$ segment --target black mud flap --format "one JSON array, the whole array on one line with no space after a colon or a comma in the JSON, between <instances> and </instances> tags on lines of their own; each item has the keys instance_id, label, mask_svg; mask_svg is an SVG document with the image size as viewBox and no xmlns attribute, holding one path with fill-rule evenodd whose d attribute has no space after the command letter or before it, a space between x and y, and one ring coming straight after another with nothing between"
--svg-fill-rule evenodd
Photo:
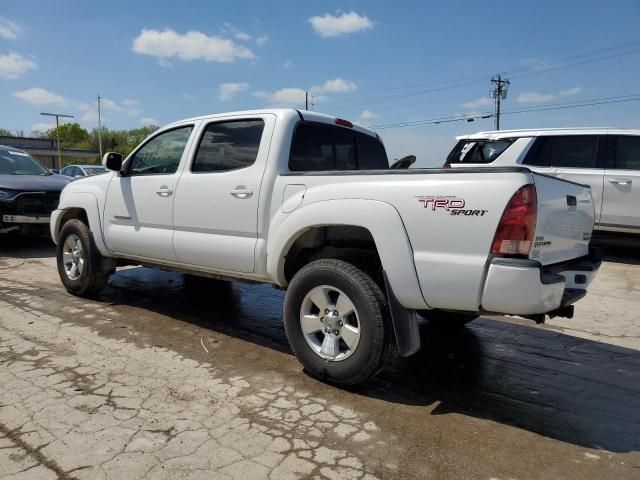
<instances>
[{"instance_id":1,"label":"black mud flap","mask_svg":"<svg viewBox=\"0 0 640 480\"><path fill-rule=\"evenodd\" d=\"M399 354L403 357L407 357L415 353L419 350L421 345L418 324L414 312L408 310L399 303L390 285L386 272L383 271L383 275L389 308Z\"/></svg>"}]
</instances>

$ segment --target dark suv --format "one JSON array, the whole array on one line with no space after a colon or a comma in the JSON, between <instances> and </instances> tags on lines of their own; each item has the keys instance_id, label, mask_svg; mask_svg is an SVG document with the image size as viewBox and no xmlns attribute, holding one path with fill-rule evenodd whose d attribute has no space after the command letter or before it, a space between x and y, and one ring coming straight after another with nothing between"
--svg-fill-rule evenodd
<instances>
[{"instance_id":1,"label":"dark suv","mask_svg":"<svg viewBox=\"0 0 640 480\"><path fill-rule=\"evenodd\" d=\"M0 145L0 234L14 233L29 234L41 234L48 235L50 215L57 207L61 191L70 180L63 176L53 173L43 166L29 154L19 149Z\"/></svg>"}]
</instances>

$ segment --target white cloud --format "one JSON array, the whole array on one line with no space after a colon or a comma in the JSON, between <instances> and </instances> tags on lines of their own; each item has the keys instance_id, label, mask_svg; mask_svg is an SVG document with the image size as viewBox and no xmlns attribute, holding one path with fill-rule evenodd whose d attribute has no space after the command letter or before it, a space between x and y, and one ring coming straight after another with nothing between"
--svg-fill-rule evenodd
<instances>
[{"instance_id":1,"label":"white cloud","mask_svg":"<svg viewBox=\"0 0 640 480\"><path fill-rule=\"evenodd\" d=\"M142 124L144 126L152 126L150 125L156 126L160 124L160 122L154 118L150 117L144 117L140 119L140 124Z\"/></svg>"},{"instance_id":2,"label":"white cloud","mask_svg":"<svg viewBox=\"0 0 640 480\"><path fill-rule=\"evenodd\" d=\"M5 54L0 54L0 79L18 79L30 70L37 69L37 64L31 60L19 54L12 52Z\"/></svg>"},{"instance_id":3,"label":"white cloud","mask_svg":"<svg viewBox=\"0 0 640 480\"><path fill-rule=\"evenodd\" d=\"M28 89L12 93L13 96L33 105L43 106L44 105L62 105L66 103L65 98L57 94L38 87Z\"/></svg>"},{"instance_id":4,"label":"white cloud","mask_svg":"<svg viewBox=\"0 0 640 480\"><path fill-rule=\"evenodd\" d=\"M268 92L260 91L254 92L254 95L261 98L265 98L270 106L290 106L294 105L299 107L305 104L305 90L298 88L283 88L273 92Z\"/></svg>"},{"instance_id":5,"label":"white cloud","mask_svg":"<svg viewBox=\"0 0 640 480\"><path fill-rule=\"evenodd\" d=\"M288 59L284 62L283 67L284 68L289 68L293 66L294 64L294 62L289 59Z\"/></svg>"},{"instance_id":6,"label":"white cloud","mask_svg":"<svg viewBox=\"0 0 640 480\"><path fill-rule=\"evenodd\" d=\"M22 28L16 23L4 17L0 16L0 38L11 40L16 39L22 32Z\"/></svg>"},{"instance_id":7,"label":"white cloud","mask_svg":"<svg viewBox=\"0 0 640 480\"><path fill-rule=\"evenodd\" d=\"M119 105L114 101L107 98L101 98L101 107L107 110L117 111L118 112L122 111L122 107Z\"/></svg>"},{"instance_id":8,"label":"white cloud","mask_svg":"<svg viewBox=\"0 0 640 480\"><path fill-rule=\"evenodd\" d=\"M130 108L134 108L138 107L139 103L137 100L133 99L126 98L120 103L125 107Z\"/></svg>"},{"instance_id":9,"label":"white cloud","mask_svg":"<svg viewBox=\"0 0 640 480\"><path fill-rule=\"evenodd\" d=\"M97 126L98 122L98 118L97 109L95 110L89 110L80 117L81 123L88 124L92 126ZM108 122L108 118L104 115L101 115L101 122L104 127L105 122Z\"/></svg>"},{"instance_id":10,"label":"white cloud","mask_svg":"<svg viewBox=\"0 0 640 480\"><path fill-rule=\"evenodd\" d=\"M229 22L225 22L221 32L234 36L237 39L243 41L248 41L252 39L252 36L239 29Z\"/></svg>"},{"instance_id":11,"label":"white cloud","mask_svg":"<svg viewBox=\"0 0 640 480\"><path fill-rule=\"evenodd\" d=\"M531 91L526 91L519 94L516 100L519 103L543 103L555 100L561 97L571 96L580 94L583 91L581 87L576 87L568 89L562 90L556 93L543 93Z\"/></svg>"},{"instance_id":12,"label":"white cloud","mask_svg":"<svg viewBox=\"0 0 640 480\"><path fill-rule=\"evenodd\" d=\"M218 86L218 99L221 101L229 101L233 99L240 92L245 90L249 88L249 84L243 82L241 83L220 83Z\"/></svg>"},{"instance_id":13,"label":"white cloud","mask_svg":"<svg viewBox=\"0 0 640 480\"><path fill-rule=\"evenodd\" d=\"M525 67L532 70L540 70L548 68L552 66L547 60L538 58L525 58L520 61L520 64Z\"/></svg>"},{"instance_id":14,"label":"white cloud","mask_svg":"<svg viewBox=\"0 0 640 480\"><path fill-rule=\"evenodd\" d=\"M378 115L368 110L364 110L359 114L358 118L360 121L367 122L376 118L378 118Z\"/></svg>"},{"instance_id":15,"label":"white cloud","mask_svg":"<svg viewBox=\"0 0 640 480\"><path fill-rule=\"evenodd\" d=\"M356 83L351 81L345 80L339 77L332 80L328 80L322 85L318 86L314 86L310 89L314 94L331 93L350 93L356 91L358 87Z\"/></svg>"},{"instance_id":16,"label":"white cloud","mask_svg":"<svg viewBox=\"0 0 640 480\"><path fill-rule=\"evenodd\" d=\"M353 11L347 13L338 11L335 16L328 13L321 16L315 16L307 20L321 37L337 37L365 30L372 29L374 24L366 15L360 15Z\"/></svg>"},{"instance_id":17,"label":"white cloud","mask_svg":"<svg viewBox=\"0 0 640 480\"><path fill-rule=\"evenodd\" d=\"M580 87L575 87L570 89L562 90L558 92L558 96L565 97L563 96L568 96L577 95L581 93L582 93L583 89Z\"/></svg>"},{"instance_id":18,"label":"white cloud","mask_svg":"<svg viewBox=\"0 0 640 480\"><path fill-rule=\"evenodd\" d=\"M255 39L257 45L259 46L263 46L267 43L269 39L268 35L265 34L260 36Z\"/></svg>"},{"instance_id":19,"label":"white cloud","mask_svg":"<svg viewBox=\"0 0 640 480\"><path fill-rule=\"evenodd\" d=\"M487 97L480 97L478 99L461 104L462 107L466 109L477 109L483 107L488 106L493 104L493 100Z\"/></svg>"},{"instance_id":20,"label":"white cloud","mask_svg":"<svg viewBox=\"0 0 640 480\"><path fill-rule=\"evenodd\" d=\"M197 31L190 31L185 34L178 33L171 29L161 31L153 29L143 29L133 42L133 52L157 57L162 66L170 65L168 59L175 57L185 61L200 60L221 63L230 63L238 59L254 59L255 55L249 48L235 44L232 40L214 36L210 36Z\"/></svg>"},{"instance_id":21,"label":"white cloud","mask_svg":"<svg viewBox=\"0 0 640 480\"><path fill-rule=\"evenodd\" d=\"M56 124L42 123L37 123L31 126L32 133L33 132L46 132L54 128Z\"/></svg>"}]
</instances>

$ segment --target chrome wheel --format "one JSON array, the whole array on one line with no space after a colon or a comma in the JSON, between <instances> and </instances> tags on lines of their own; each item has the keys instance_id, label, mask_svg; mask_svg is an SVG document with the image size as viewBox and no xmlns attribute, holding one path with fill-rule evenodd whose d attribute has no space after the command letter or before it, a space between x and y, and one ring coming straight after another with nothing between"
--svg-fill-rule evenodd
<instances>
[{"instance_id":1,"label":"chrome wheel","mask_svg":"<svg viewBox=\"0 0 640 480\"><path fill-rule=\"evenodd\" d=\"M77 235L71 234L66 237L63 247L63 264L65 272L68 278L72 280L77 280L81 275L84 268L84 261L85 263L84 253L80 239Z\"/></svg>"},{"instance_id":2,"label":"chrome wheel","mask_svg":"<svg viewBox=\"0 0 640 480\"><path fill-rule=\"evenodd\" d=\"M323 285L314 288L307 293L303 300L300 313L300 320L302 332L308 345L320 356L326 360L335 361L343 361L354 353L360 340L360 325L357 311L352 301L345 293L338 289L327 285Z\"/></svg>"}]
</instances>

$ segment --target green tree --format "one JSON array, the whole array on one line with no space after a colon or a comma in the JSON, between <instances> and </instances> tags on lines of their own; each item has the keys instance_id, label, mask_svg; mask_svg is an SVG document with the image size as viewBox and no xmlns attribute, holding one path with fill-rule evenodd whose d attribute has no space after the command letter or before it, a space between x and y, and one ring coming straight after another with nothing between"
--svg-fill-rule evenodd
<instances>
[{"instance_id":1,"label":"green tree","mask_svg":"<svg viewBox=\"0 0 640 480\"><path fill-rule=\"evenodd\" d=\"M50 130L47 132L47 136L51 139L56 139L59 131L60 142L67 148L89 148L89 133L77 123L66 123Z\"/></svg>"},{"instance_id":2,"label":"green tree","mask_svg":"<svg viewBox=\"0 0 640 480\"><path fill-rule=\"evenodd\" d=\"M0 136L12 136L12 134L10 130L2 128L0 128Z\"/></svg>"}]
</instances>

